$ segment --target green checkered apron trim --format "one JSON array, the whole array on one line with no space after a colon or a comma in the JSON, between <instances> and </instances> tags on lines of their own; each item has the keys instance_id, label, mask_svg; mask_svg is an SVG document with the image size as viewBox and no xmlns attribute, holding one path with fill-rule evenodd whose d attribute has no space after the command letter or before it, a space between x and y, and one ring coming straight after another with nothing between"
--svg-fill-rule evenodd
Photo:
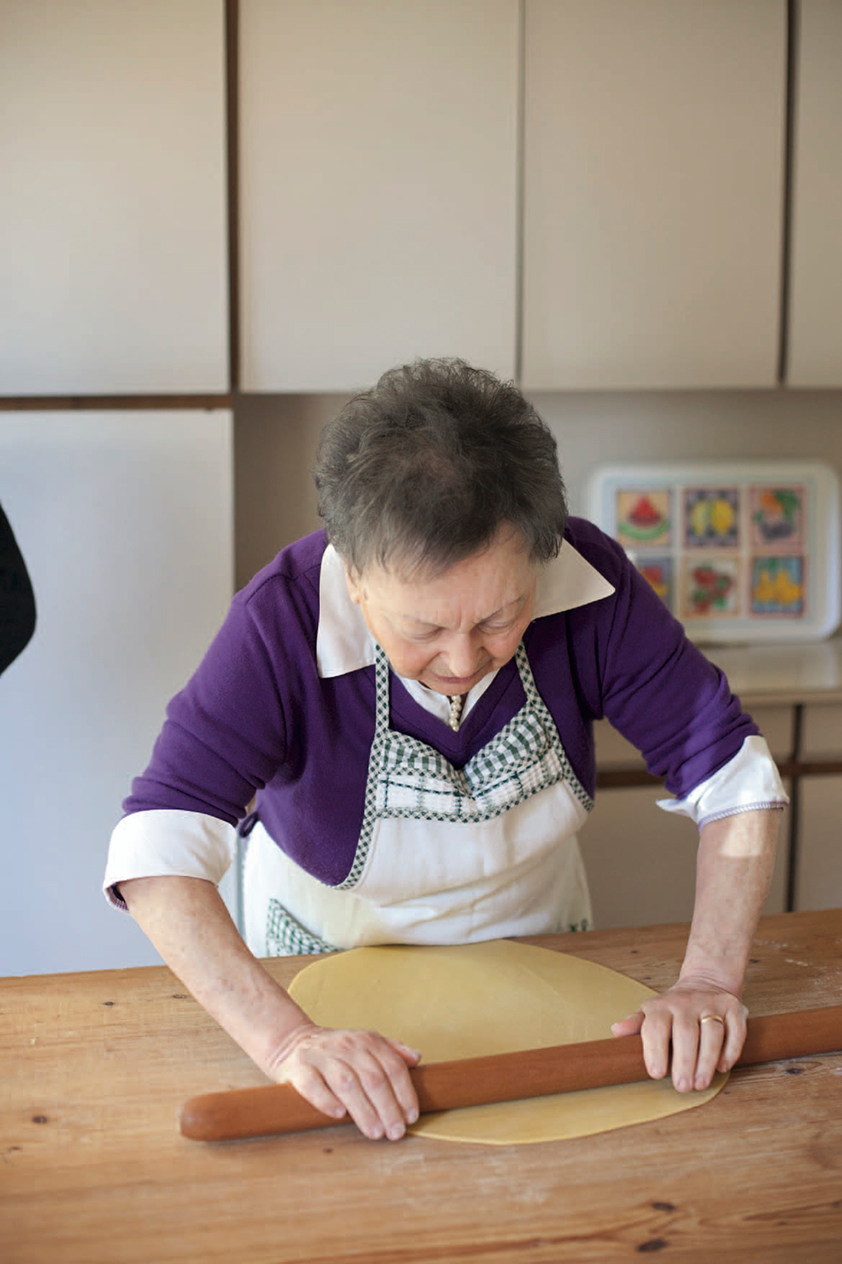
<instances>
[{"instance_id":1,"label":"green checkered apron trim","mask_svg":"<svg viewBox=\"0 0 842 1264\"><path fill-rule=\"evenodd\" d=\"M298 866L273 843L258 822L250 840L246 878L256 904L247 899L247 940L259 955L326 952L371 943L457 943L509 936L588 928L591 908L576 836L593 803L572 770L551 715L538 692L523 644L514 657L526 697L520 711L460 771L432 747L389 728L390 667L381 647L376 650L376 725L369 761L363 821L352 869L342 884L327 887Z\"/></svg>"},{"instance_id":2,"label":"green checkered apron trim","mask_svg":"<svg viewBox=\"0 0 842 1264\"><path fill-rule=\"evenodd\" d=\"M305 955L339 951L336 947L318 936L310 933L301 925L277 899L269 896L266 923L266 939L265 952L267 956Z\"/></svg>"},{"instance_id":3,"label":"green checkered apron trim","mask_svg":"<svg viewBox=\"0 0 842 1264\"><path fill-rule=\"evenodd\" d=\"M522 641L514 656L526 697L525 705L492 740L459 771L439 753L418 739L394 732L389 726L389 663L383 648L376 646L376 728L370 756L363 824L352 869L338 889L354 889L365 870L376 821L386 818L405 818L435 822L477 823L505 813L542 790L563 780L587 813L594 803L575 775L564 750L551 715L537 689Z\"/></svg>"}]
</instances>

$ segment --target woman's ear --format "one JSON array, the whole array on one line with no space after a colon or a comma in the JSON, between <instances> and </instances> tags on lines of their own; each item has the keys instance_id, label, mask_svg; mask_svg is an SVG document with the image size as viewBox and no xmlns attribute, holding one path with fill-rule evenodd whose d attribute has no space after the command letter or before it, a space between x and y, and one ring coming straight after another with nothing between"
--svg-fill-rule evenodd
<instances>
[{"instance_id":1,"label":"woman's ear","mask_svg":"<svg viewBox=\"0 0 842 1264\"><path fill-rule=\"evenodd\" d=\"M343 562L346 584L351 602L359 605L364 595L361 584L359 572L348 564Z\"/></svg>"}]
</instances>

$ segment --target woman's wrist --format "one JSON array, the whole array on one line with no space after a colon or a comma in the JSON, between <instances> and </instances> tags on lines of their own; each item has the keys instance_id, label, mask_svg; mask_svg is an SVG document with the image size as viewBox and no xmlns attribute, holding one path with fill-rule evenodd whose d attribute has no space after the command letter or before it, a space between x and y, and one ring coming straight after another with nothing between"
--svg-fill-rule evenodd
<instances>
[{"instance_id":1,"label":"woman's wrist","mask_svg":"<svg viewBox=\"0 0 842 1264\"><path fill-rule=\"evenodd\" d=\"M726 993L738 1000L741 999L743 983L742 976L738 977L733 972L729 972L706 969L693 969L683 967L674 986L686 990L709 990Z\"/></svg>"},{"instance_id":2,"label":"woman's wrist","mask_svg":"<svg viewBox=\"0 0 842 1264\"><path fill-rule=\"evenodd\" d=\"M204 1006L258 1067L271 1078L275 1078L277 1069L302 1033L312 1029L315 1024L280 985L268 973L257 959L252 957L250 962L239 962L239 988L234 988L223 997L218 995L203 1001Z\"/></svg>"},{"instance_id":3,"label":"woman's wrist","mask_svg":"<svg viewBox=\"0 0 842 1264\"><path fill-rule=\"evenodd\" d=\"M695 985L714 987L740 997L742 991L751 943L747 936L739 935L740 942L734 942L721 946L708 942L701 942L691 933L677 982L683 985L691 983Z\"/></svg>"},{"instance_id":4,"label":"woman's wrist","mask_svg":"<svg viewBox=\"0 0 842 1264\"><path fill-rule=\"evenodd\" d=\"M171 969L201 1005L263 1072L271 1077L279 1060L278 1051L290 1043L296 1031L312 1025L309 1018L245 945L214 885L204 880L167 876L159 878L139 879L122 884L129 908Z\"/></svg>"}]
</instances>

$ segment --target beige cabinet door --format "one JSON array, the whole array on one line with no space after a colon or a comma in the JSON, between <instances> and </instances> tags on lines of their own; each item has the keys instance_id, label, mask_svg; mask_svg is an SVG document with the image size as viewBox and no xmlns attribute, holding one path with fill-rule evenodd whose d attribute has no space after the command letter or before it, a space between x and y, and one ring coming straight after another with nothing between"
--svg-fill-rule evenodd
<instances>
[{"instance_id":1,"label":"beige cabinet door","mask_svg":"<svg viewBox=\"0 0 842 1264\"><path fill-rule=\"evenodd\" d=\"M837 0L802 0L800 7L799 59L797 69L796 92L790 310L787 384L802 387L842 387L842 4Z\"/></svg>"},{"instance_id":2,"label":"beige cabinet door","mask_svg":"<svg viewBox=\"0 0 842 1264\"><path fill-rule=\"evenodd\" d=\"M223 0L3 0L0 19L0 395L67 395L220 392L228 388L227 236Z\"/></svg>"},{"instance_id":3,"label":"beige cabinet door","mask_svg":"<svg viewBox=\"0 0 842 1264\"><path fill-rule=\"evenodd\" d=\"M514 370L517 177L518 0L258 0L240 0L242 387L251 391L341 391L372 383L385 369L418 356L456 355L510 377Z\"/></svg>"},{"instance_id":4,"label":"beige cabinet door","mask_svg":"<svg viewBox=\"0 0 842 1264\"><path fill-rule=\"evenodd\" d=\"M842 775L804 776L800 784L799 838L796 872L796 908L806 910L842 906ZM842 707L838 704L812 704L804 708L802 743L802 756L805 761L842 761Z\"/></svg>"},{"instance_id":5,"label":"beige cabinet door","mask_svg":"<svg viewBox=\"0 0 842 1264\"><path fill-rule=\"evenodd\" d=\"M527 389L749 387L771 386L776 382L780 293L786 41L786 4L781 0L526 0L525 79L523 382Z\"/></svg>"},{"instance_id":6,"label":"beige cabinet door","mask_svg":"<svg viewBox=\"0 0 842 1264\"><path fill-rule=\"evenodd\" d=\"M686 921L692 917L698 832L689 819L671 816L657 808L655 801L662 793L656 788L598 790L593 811L579 838L590 888L595 926L600 929L624 926Z\"/></svg>"},{"instance_id":7,"label":"beige cabinet door","mask_svg":"<svg viewBox=\"0 0 842 1264\"><path fill-rule=\"evenodd\" d=\"M591 891L595 924L600 930L620 926L689 921L693 910L698 830L689 819L664 812L656 806L656 798L666 797L661 790L646 788L599 790L591 817L581 833L580 843ZM780 814L780 841L771 889L764 908L765 913L779 912L785 909L788 824L788 810Z\"/></svg>"},{"instance_id":8,"label":"beige cabinet door","mask_svg":"<svg viewBox=\"0 0 842 1264\"><path fill-rule=\"evenodd\" d=\"M842 906L842 776L804 777L800 790L799 847L796 877L796 906L798 910L821 909Z\"/></svg>"},{"instance_id":9,"label":"beige cabinet door","mask_svg":"<svg viewBox=\"0 0 842 1264\"><path fill-rule=\"evenodd\" d=\"M595 924L600 928L690 920L693 908L698 830L690 819L662 811L655 800L670 797L660 786L597 790L595 806L580 840L591 891ZM594 725L598 770L644 768L640 755L606 720ZM763 706L750 709L776 760L785 760L792 746L792 711L786 706ZM764 908L766 914L785 910L788 857L789 812L781 813L778 854L771 889Z\"/></svg>"}]
</instances>

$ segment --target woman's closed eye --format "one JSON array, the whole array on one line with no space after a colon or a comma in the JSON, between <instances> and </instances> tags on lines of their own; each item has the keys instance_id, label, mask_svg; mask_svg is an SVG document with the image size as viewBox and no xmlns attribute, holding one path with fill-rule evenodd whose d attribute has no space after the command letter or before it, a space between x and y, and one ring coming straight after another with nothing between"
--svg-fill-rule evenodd
<instances>
[{"instance_id":1,"label":"woman's closed eye","mask_svg":"<svg viewBox=\"0 0 842 1264\"><path fill-rule=\"evenodd\" d=\"M517 620L516 616L512 616L504 619L497 619L485 622L479 625L479 630L486 633L497 634L505 632L509 630L513 627Z\"/></svg>"}]
</instances>

